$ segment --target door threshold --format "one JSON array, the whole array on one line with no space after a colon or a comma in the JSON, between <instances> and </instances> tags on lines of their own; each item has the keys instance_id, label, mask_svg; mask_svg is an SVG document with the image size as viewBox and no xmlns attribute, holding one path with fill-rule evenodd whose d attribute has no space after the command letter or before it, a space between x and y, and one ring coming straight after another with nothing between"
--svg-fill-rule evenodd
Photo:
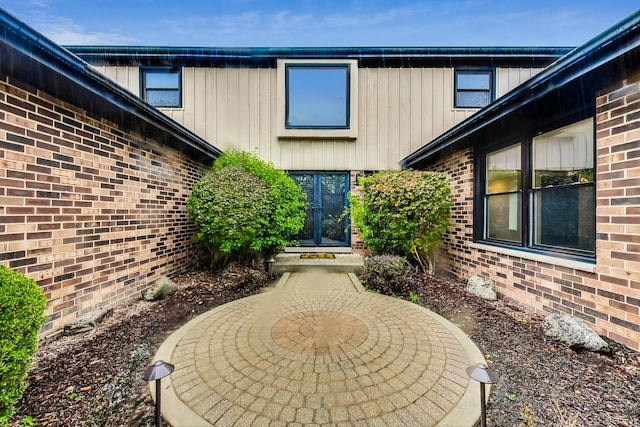
<instances>
[{"instance_id":1,"label":"door threshold","mask_svg":"<svg viewBox=\"0 0 640 427\"><path fill-rule=\"evenodd\" d=\"M351 247L285 247L283 252L288 253L351 253Z\"/></svg>"}]
</instances>

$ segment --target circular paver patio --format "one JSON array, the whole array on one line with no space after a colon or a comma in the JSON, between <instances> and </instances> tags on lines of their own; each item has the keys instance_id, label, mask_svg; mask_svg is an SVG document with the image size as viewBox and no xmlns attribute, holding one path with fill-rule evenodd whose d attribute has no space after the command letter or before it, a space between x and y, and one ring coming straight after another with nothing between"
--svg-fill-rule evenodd
<instances>
[{"instance_id":1,"label":"circular paver patio","mask_svg":"<svg viewBox=\"0 0 640 427\"><path fill-rule=\"evenodd\" d=\"M433 425L472 426L479 417L479 386L464 373L467 366L484 361L481 353L463 333L448 321L417 305L399 299L366 292L353 275L333 273L286 273L275 290L226 304L196 318L171 335L158 351L155 358L172 362L176 367L174 374L163 380L162 414L172 426L214 426L330 425L428 426Z\"/></svg>"}]
</instances>

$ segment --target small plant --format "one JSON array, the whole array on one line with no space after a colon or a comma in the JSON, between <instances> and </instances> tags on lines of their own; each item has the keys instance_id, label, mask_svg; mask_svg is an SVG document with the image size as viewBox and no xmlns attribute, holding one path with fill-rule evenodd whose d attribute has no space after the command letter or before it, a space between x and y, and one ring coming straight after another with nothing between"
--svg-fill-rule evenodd
<instances>
[{"instance_id":1,"label":"small plant","mask_svg":"<svg viewBox=\"0 0 640 427\"><path fill-rule=\"evenodd\" d=\"M534 413L532 408L530 404L523 403L520 408L520 418L522 422L519 427L534 427Z\"/></svg>"},{"instance_id":2,"label":"small plant","mask_svg":"<svg viewBox=\"0 0 640 427\"><path fill-rule=\"evenodd\" d=\"M407 277L413 270L406 258L394 255L375 255L368 257L365 261L365 269L361 276L364 285L369 289L389 295L395 296L397 294L407 295L404 286Z\"/></svg>"},{"instance_id":3,"label":"small plant","mask_svg":"<svg viewBox=\"0 0 640 427\"><path fill-rule=\"evenodd\" d=\"M40 287L31 279L4 266L0 265L0 426L14 413L14 405L21 397L27 385L26 380L26 375L37 347L37 335L45 319L43 315L46 305L46 299Z\"/></svg>"},{"instance_id":4,"label":"small plant","mask_svg":"<svg viewBox=\"0 0 640 427\"><path fill-rule=\"evenodd\" d=\"M418 304L420 300L420 296L412 292L410 292L410 301L416 304Z\"/></svg>"},{"instance_id":5,"label":"small plant","mask_svg":"<svg viewBox=\"0 0 640 427\"><path fill-rule=\"evenodd\" d=\"M70 400L74 401L75 402L82 400L84 397L85 396L76 392L71 392L68 396Z\"/></svg>"}]
</instances>

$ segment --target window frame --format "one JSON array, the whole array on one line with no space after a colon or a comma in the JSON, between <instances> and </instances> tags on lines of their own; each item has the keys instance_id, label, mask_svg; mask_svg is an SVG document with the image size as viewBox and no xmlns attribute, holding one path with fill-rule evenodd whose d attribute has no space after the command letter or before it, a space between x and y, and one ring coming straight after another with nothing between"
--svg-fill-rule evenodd
<instances>
[{"instance_id":1,"label":"window frame","mask_svg":"<svg viewBox=\"0 0 640 427\"><path fill-rule=\"evenodd\" d=\"M277 64L277 105L278 137L296 139L356 139L358 132L358 60L306 60L278 59ZM346 67L348 79L347 84L348 88L346 112L346 127L326 126L288 126L288 107L287 102L289 93L287 72L288 66L298 67L323 68L321 67L336 68Z\"/></svg>"},{"instance_id":2,"label":"window frame","mask_svg":"<svg viewBox=\"0 0 640 427\"><path fill-rule=\"evenodd\" d=\"M158 109L177 109L182 108L183 102L182 77L182 67L140 67L140 95L143 100ZM160 106L152 104L147 98L147 89L155 90L178 91L178 104L169 106ZM147 87L147 73L162 74L177 74L178 84L177 88L151 88Z\"/></svg>"},{"instance_id":3,"label":"window frame","mask_svg":"<svg viewBox=\"0 0 640 427\"><path fill-rule=\"evenodd\" d=\"M453 77L454 85L453 104L455 109L481 109L492 103L495 99L496 75L495 68L491 67L465 67L461 68L455 68ZM476 74L478 73L489 74L489 88L481 91L488 92L488 100L487 104L480 106L458 105L458 92L478 92L481 90L461 89L458 88L458 74Z\"/></svg>"},{"instance_id":4,"label":"window frame","mask_svg":"<svg viewBox=\"0 0 640 427\"><path fill-rule=\"evenodd\" d=\"M597 205L596 192L596 133L594 117L587 117L544 128L533 133L514 135L507 139L476 149L474 180L476 184L474 185L473 238L474 243L478 243L526 252L594 264L596 259L595 244L597 234L595 210ZM535 187L533 180L533 151L534 139L540 135L573 125L577 125L586 120L591 120L591 127L593 142L593 164L594 176L592 182L572 184L570 188L579 188L590 187L593 194L593 237L594 245L592 250L583 250L536 244L534 232L533 196L542 189ZM517 144L521 144L521 198L520 207L522 214L520 220L521 237L520 242L514 242L489 238L487 234L487 205L485 201L488 195L487 158L490 154ZM558 186L558 190L569 186Z\"/></svg>"}]
</instances>

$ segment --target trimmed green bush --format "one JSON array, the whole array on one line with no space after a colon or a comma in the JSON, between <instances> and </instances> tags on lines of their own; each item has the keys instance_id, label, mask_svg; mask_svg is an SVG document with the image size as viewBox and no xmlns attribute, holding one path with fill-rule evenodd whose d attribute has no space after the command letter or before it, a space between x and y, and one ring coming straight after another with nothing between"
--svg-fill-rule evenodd
<instances>
[{"instance_id":1,"label":"trimmed green bush","mask_svg":"<svg viewBox=\"0 0 640 427\"><path fill-rule=\"evenodd\" d=\"M413 272L410 264L406 258L395 255L374 255L366 258L364 265L365 269L361 276L363 283L368 289L390 295L402 295L406 293L407 283L411 280L411 276Z\"/></svg>"},{"instance_id":2,"label":"trimmed green bush","mask_svg":"<svg viewBox=\"0 0 640 427\"><path fill-rule=\"evenodd\" d=\"M271 209L271 203L269 199L269 187L260 179L238 166L209 171L194 187L188 200L187 207L191 221L198 227L194 238L205 245L211 253L212 266L221 267L225 265L231 254L251 250L260 250L255 246L257 233L266 223L266 219Z\"/></svg>"},{"instance_id":3,"label":"trimmed green bush","mask_svg":"<svg viewBox=\"0 0 640 427\"><path fill-rule=\"evenodd\" d=\"M430 253L431 249L438 244L449 225L449 214L452 202L448 181L445 174L410 170L384 171L360 179L361 191L350 193L349 197L351 218L370 250L377 254L394 254L413 258L426 273L433 273L435 268Z\"/></svg>"},{"instance_id":4,"label":"trimmed green bush","mask_svg":"<svg viewBox=\"0 0 640 427\"><path fill-rule=\"evenodd\" d=\"M26 375L31 363L31 359L37 348L37 336L40 329L45 320L43 314L46 307L46 299L40 287L31 279L4 266L0 265L0 423L5 423L14 411L14 405L21 397L27 385L26 381Z\"/></svg>"},{"instance_id":5,"label":"trimmed green bush","mask_svg":"<svg viewBox=\"0 0 640 427\"><path fill-rule=\"evenodd\" d=\"M191 220L198 228L196 239L205 244L212 252L215 259L216 253L227 254L225 262L234 255L255 251L270 254L296 242L289 241L289 236L297 234L303 226L305 218L306 196L297 184L283 171L247 152L228 151L215 161L211 172L201 179L195 186L188 200L187 207ZM255 179L251 182L246 178L237 184L233 179L222 182L219 174L230 168L240 169L249 174ZM221 207L215 205L231 199L235 200Z\"/></svg>"}]
</instances>

